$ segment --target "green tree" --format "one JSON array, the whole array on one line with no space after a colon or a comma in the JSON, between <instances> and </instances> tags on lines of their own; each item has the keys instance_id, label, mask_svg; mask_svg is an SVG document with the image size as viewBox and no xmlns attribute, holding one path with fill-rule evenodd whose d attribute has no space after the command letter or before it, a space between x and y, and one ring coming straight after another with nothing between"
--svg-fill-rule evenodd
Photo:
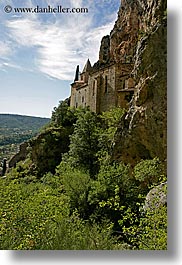
<instances>
[{"instance_id":1,"label":"green tree","mask_svg":"<svg viewBox=\"0 0 182 265\"><path fill-rule=\"evenodd\" d=\"M137 197L138 196L136 183L130 173L130 167L125 165L122 163L118 163L114 162L116 163L102 165L98 174L96 180L92 180L88 198L89 203L94 209L93 216L98 220L105 218L111 220L116 226L118 221L123 213L123 209L130 206L134 208Z\"/></svg>"},{"instance_id":2,"label":"green tree","mask_svg":"<svg viewBox=\"0 0 182 265\"><path fill-rule=\"evenodd\" d=\"M51 119L51 124L56 127L65 126L63 127L69 126L73 126L73 124L76 120L76 114L75 116L76 110L74 108L70 108L69 105L69 99L67 99L63 101L60 101L59 106L54 108Z\"/></svg>"},{"instance_id":3,"label":"green tree","mask_svg":"<svg viewBox=\"0 0 182 265\"><path fill-rule=\"evenodd\" d=\"M70 210L72 212L76 210L80 215L84 219L88 218L90 214L90 210L88 202L88 194L90 187L90 176L86 173L78 169L71 167L68 163L64 163L64 161L57 167L56 174L59 178L63 188L63 190L67 197L69 202Z\"/></svg>"},{"instance_id":4,"label":"green tree","mask_svg":"<svg viewBox=\"0 0 182 265\"><path fill-rule=\"evenodd\" d=\"M156 157L156 158L149 160L141 160L134 168L134 173L135 179L139 181L140 182L141 190L146 193L150 187L152 185L160 182L161 176L162 178L164 174L164 172L165 174L163 165L159 159L159 158Z\"/></svg>"},{"instance_id":5,"label":"green tree","mask_svg":"<svg viewBox=\"0 0 182 265\"><path fill-rule=\"evenodd\" d=\"M79 168L83 168L84 170L89 172L90 176L94 176L97 172L98 168L98 164L97 153L99 149L98 144L98 134L99 132L98 127L97 114L93 113L88 110L85 111L87 112L81 112L79 113L77 121L74 128L74 133L71 135L70 140L70 149L69 154L70 160L72 165L77 167Z\"/></svg>"},{"instance_id":6,"label":"green tree","mask_svg":"<svg viewBox=\"0 0 182 265\"><path fill-rule=\"evenodd\" d=\"M101 125L99 136L99 145L101 149L100 153L97 155L102 158L104 156L110 156L112 155L112 151L115 143L115 135L121 120L121 119L125 112L125 110L119 107L117 107L105 112L104 112L100 115L100 119Z\"/></svg>"}]
</instances>

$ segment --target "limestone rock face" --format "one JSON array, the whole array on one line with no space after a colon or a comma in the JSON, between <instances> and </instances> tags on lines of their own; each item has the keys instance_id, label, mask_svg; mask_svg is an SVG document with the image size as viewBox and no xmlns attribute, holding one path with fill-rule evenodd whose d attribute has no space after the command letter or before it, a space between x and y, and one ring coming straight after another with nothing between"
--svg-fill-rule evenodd
<instances>
[{"instance_id":1,"label":"limestone rock face","mask_svg":"<svg viewBox=\"0 0 182 265\"><path fill-rule=\"evenodd\" d=\"M104 64L109 62L110 58L110 38L108 34L106 37L105 35L102 39L100 49L99 56L99 60L100 64Z\"/></svg>"},{"instance_id":2,"label":"limestone rock face","mask_svg":"<svg viewBox=\"0 0 182 265\"><path fill-rule=\"evenodd\" d=\"M167 204L167 182L163 183L162 183L149 191L149 193L147 194L144 206L144 210L154 210L159 207L163 205Z\"/></svg>"},{"instance_id":3,"label":"limestone rock face","mask_svg":"<svg viewBox=\"0 0 182 265\"><path fill-rule=\"evenodd\" d=\"M82 88L80 87L78 92L77 82L76 86L77 90L72 94L71 99L76 98L77 102L72 106L90 106L92 111L99 113L107 110L112 107L119 106L126 109L127 113L122 119L115 138L115 143L113 153L113 159L134 165L142 159L151 159L158 156L161 161L166 162L166 146L167 138L166 134L167 128L167 66L167 25L166 16L167 0L121 0L121 5L118 14L118 18L111 33L102 39L100 48L99 59L93 66L89 73L88 84Z\"/></svg>"},{"instance_id":4,"label":"limestone rock face","mask_svg":"<svg viewBox=\"0 0 182 265\"><path fill-rule=\"evenodd\" d=\"M133 67L130 74L135 83L135 92L130 103L130 108L122 120L116 136L115 143L114 158L128 163L135 164L142 159L151 159L157 156L161 161L165 162L166 158L166 146L167 138L166 134L167 128L167 31L166 10L167 4L165 0L124 0L119 11L118 19L111 34L111 53L116 62L123 62L125 53L126 57L132 55Z\"/></svg>"},{"instance_id":5,"label":"limestone rock face","mask_svg":"<svg viewBox=\"0 0 182 265\"><path fill-rule=\"evenodd\" d=\"M111 56L114 60L116 63L120 62L124 63L128 61L130 62L135 54L136 50L136 44L138 39L139 25L139 16L141 8L139 8L138 3L138 1L134 0L123 0L120 8L118 14L118 18L113 29L110 34L111 40L110 48Z\"/></svg>"}]
</instances>

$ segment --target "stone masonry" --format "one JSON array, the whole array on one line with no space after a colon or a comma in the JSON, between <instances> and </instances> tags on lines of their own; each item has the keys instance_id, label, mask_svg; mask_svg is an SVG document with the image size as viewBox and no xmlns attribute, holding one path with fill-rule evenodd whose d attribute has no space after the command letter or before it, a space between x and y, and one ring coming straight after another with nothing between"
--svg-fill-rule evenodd
<instances>
[{"instance_id":1,"label":"stone masonry","mask_svg":"<svg viewBox=\"0 0 182 265\"><path fill-rule=\"evenodd\" d=\"M99 56L99 60L92 67L89 58L87 61L82 72L79 72L79 66L77 66L75 78L74 82L71 85L71 97L70 106L75 108L80 107L85 107L89 106L91 111L98 113L105 111L117 106L117 107L128 108L132 97L134 93L134 81L130 74L133 67L132 62L130 56L130 61L125 55L122 59L122 62L115 62L114 57L112 54L110 43L111 43L111 36L106 36L102 38Z\"/></svg>"}]
</instances>

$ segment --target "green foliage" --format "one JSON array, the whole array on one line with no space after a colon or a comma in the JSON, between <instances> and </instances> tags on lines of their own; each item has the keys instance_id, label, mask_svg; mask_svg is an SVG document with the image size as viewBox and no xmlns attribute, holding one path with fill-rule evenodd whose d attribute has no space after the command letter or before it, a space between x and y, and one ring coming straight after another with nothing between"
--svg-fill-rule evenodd
<instances>
[{"instance_id":1,"label":"green foliage","mask_svg":"<svg viewBox=\"0 0 182 265\"><path fill-rule=\"evenodd\" d=\"M68 128L49 128L46 130L37 137L31 140L30 143L30 157L35 166L37 171L38 177L42 176L49 171L53 173L55 172L55 168L61 161L63 153L67 152L70 140L69 142L69 136L72 131L72 129Z\"/></svg>"},{"instance_id":2,"label":"green foliage","mask_svg":"<svg viewBox=\"0 0 182 265\"><path fill-rule=\"evenodd\" d=\"M103 151L105 152L105 156L107 154L111 154L114 144L114 140L115 134L117 130L122 117L124 115L125 111L125 110L118 107L119 108L114 108L109 111L105 112L103 112L100 116L101 122L101 126L99 134L99 145L101 148L99 149L101 149L98 155L101 157L103 157Z\"/></svg>"},{"instance_id":3,"label":"green foliage","mask_svg":"<svg viewBox=\"0 0 182 265\"><path fill-rule=\"evenodd\" d=\"M3 145L1 146L0 147L0 163L2 162L5 157L8 160L14 155L18 152L19 146L19 144L18 143L8 144L4 143L4 140L3 141ZM3 136L2 137L3 140L4 138L4 134L2 132ZM22 137L21 140L22 142Z\"/></svg>"},{"instance_id":4,"label":"green foliage","mask_svg":"<svg viewBox=\"0 0 182 265\"><path fill-rule=\"evenodd\" d=\"M82 112L80 112L76 123L74 127L74 133L71 135L70 140L71 141L70 146L69 155L72 166L82 168L86 171L88 171L91 176L95 176L94 175L97 171L97 163L98 141L98 125L97 118L96 114L91 112L87 110L88 111Z\"/></svg>"},{"instance_id":5,"label":"green foliage","mask_svg":"<svg viewBox=\"0 0 182 265\"><path fill-rule=\"evenodd\" d=\"M1 218L0 225L0 249L25 250L37 249L52 250L60 249L63 250L82 250L101 249L105 250L114 249L126 249L125 245L117 242L117 238L112 236L112 224L105 222L101 224L92 223L82 220L77 212L75 210L70 216L69 211L69 204L66 195L58 188L54 189L48 185L40 182L27 184L22 183L16 180L11 181L6 179L0 179L0 214Z\"/></svg>"},{"instance_id":6,"label":"green foliage","mask_svg":"<svg viewBox=\"0 0 182 265\"><path fill-rule=\"evenodd\" d=\"M8 175L8 179L13 180L17 179L17 183L19 181L22 183L28 184L29 183L36 182L37 180L37 172L34 165L32 165L32 161L28 158L24 161L21 161L17 163L16 167L11 169L11 171L6 175Z\"/></svg>"},{"instance_id":7,"label":"green foliage","mask_svg":"<svg viewBox=\"0 0 182 265\"><path fill-rule=\"evenodd\" d=\"M0 191L1 196L0 207L1 222L0 223L0 249L41 249L42 244L46 245L46 243L49 238L46 238L47 234L46 229L47 225L54 224L57 220L61 219L64 214L68 214L68 208L65 200L64 195L59 193L50 187L39 183L32 183L27 185L16 180L12 181L11 180L8 184L6 179L1 180Z\"/></svg>"},{"instance_id":8,"label":"green foliage","mask_svg":"<svg viewBox=\"0 0 182 265\"><path fill-rule=\"evenodd\" d=\"M42 184L47 185L54 189L60 189L58 190L62 191L62 185L61 185L59 176L55 175L57 174L53 174L50 172L46 173L41 179L41 183L44 183Z\"/></svg>"},{"instance_id":9,"label":"green foliage","mask_svg":"<svg viewBox=\"0 0 182 265\"><path fill-rule=\"evenodd\" d=\"M135 211L137 211L136 203L138 198L138 190L135 181L130 173L130 167L126 166L122 163L115 163L112 165L103 165L100 170L96 180L92 181L88 199L90 204L95 207L95 209L91 217L94 218L98 221L103 219L101 218L106 218L110 220L114 225L114 230L121 230L118 226L118 221L122 219L125 211L130 207ZM130 223L129 219L125 222ZM125 242L128 243L128 241Z\"/></svg>"},{"instance_id":10,"label":"green foliage","mask_svg":"<svg viewBox=\"0 0 182 265\"><path fill-rule=\"evenodd\" d=\"M108 128L109 130L113 130L114 128L116 129L119 124L119 123L121 120L121 119L125 112L125 109L123 109L119 107L114 107L116 108L113 108L109 111L104 112L101 114L101 118L104 122Z\"/></svg>"},{"instance_id":11,"label":"green foliage","mask_svg":"<svg viewBox=\"0 0 182 265\"><path fill-rule=\"evenodd\" d=\"M59 107L54 110L51 122L39 135L30 141L29 155L25 161L17 163L16 167L10 170L6 177L0 178L0 249L44 249L52 250L56 249L69 250L102 250L144 249L161 250L166 249L167 235L167 210L165 205L154 203L154 207L144 208L146 195L151 187L160 183L164 174L164 170L158 158L151 160L142 160L133 168L123 163L111 159L115 142L115 138L124 110L117 108L100 115L91 112L87 109L69 109L69 101L59 103Z\"/></svg>"},{"instance_id":12,"label":"green foliage","mask_svg":"<svg viewBox=\"0 0 182 265\"><path fill-rule=\"evenodd\" d=\"M155 158L152 160L143 160L136 165L134 169L134 175L137 180L142 183L143 188L149 187L151 184L158 183L161 177L164 173L164 169L162 164L159 159L160 158Z\"/></svg>"},{"instance_id":13,"label":"green foliage","mask_svg":"<svg viewBox=\"0 0 182 265\"><path fill-rule=\"evenodd\" d=\"M69 106L69 99L67 99L63 101L60 101L59 106L54 108L54 111L52 113L51 122L52 126L56 127L65 126L63 127L71 126L75 123L76 119L76 110L72 108L72 110Z\"/></svg>"},{"instance_id":14,"label":"green foliage","mask_svg":"<svg viewBox=\"0 0 182 265\"><path fill-rule=\"evenodd\" d=\"M29 139L37 134L41 127L48 123L51 120L47 118L43 118L27 116L8 114L0 114L0 161L1 161L5 158L9 159L10 157L16 153L18 149L18 145L23 142L29 140Z\"/></svg>"},{"instance_id":15,"label":"green foliage","mask_svg":"<svg viewBox=\"0 0 182 265\"><path fill-rule=\"evenodd\" d=\"M167 248L167 209L166 205L165 205L158 207L157 209L156 206L154 211L147 211L144 217L140 219L140 223L139 226L140 230L140 234L139 239L140 237L139 245L139 249L148 250L166 250Z\"/></svg>"},{"instance_id":16,"label":"green foliage","mask_svg":"<svg viewBox=\"0 0 182 265\"><path fill-rule=\"evenodd\" d=\"M12 114L0 114L0 128L5 128L14 130L15 128L23 130L28 130L37 131L41 127L48 123L51 120L47 118L43 118L37 117L27 116Z\"/></svg>"},{"instance_id":17,"label":"green foliage","mask_svg":"<svg viewBox=\"0 0 182 265\"><path fill-rule=\"evenodd\" d=\"M92 225L87 221L82 221L76 211L68 218L62 219L57 225L54 241L49 243L48 249L59 250L64 250L62 249L69 250L103 250L122 249L126 249L126 246L117 243L117 239L112 236L112 228L111 224L103 223L100 225L93 223Z\"/></svg>"},{"instance_id":18,"label":"green foliage","mask_svg":"<svg viewBox=\"0 0 182 265\"><path fill-rule=\"evenodd\" d=\"M89 213L88 200L88 193L90 186L90 176L87 174L79 170L69 166L69 164L65 164L63 161L59 167L58 166L57 172L56 172L60 179L63 187L63 190L67 196L69 201L70 207L70 211L72 212L76 210L77 210L82 218L84 218L88 217Z\"/></svg>"},{"instance_id":19,"label":"green foliage","mask_svg":"<svg viewBox=\"0 0 182 265\"><path fill-rule=\"evenodd\" d=\"M73 124L76 120L78 116L78 112L79 114L85 111L81 110L70 109L68 105L68 101L66 100L61 102L59 106L54 111L52 115L51 122L42 128L41 132L35 137L30 140L28 149L29 153L29 157L32 165L31 169L34 168L34 172L39 179L45 174L49 172L54 173L56 167L61 161L64 153L68 152L69 148L70 140L70 136L73 132ZM22 177L21 174L30 174L26 171L19 169L20 173L20 178Z\"/></svg>"},{"instance_id":20,"label":"green foliage","mask_svg":"<svg viewBox=\"0 0 182 265\"><path fill-rule=\"evenodd\" d=\"M102 166L100 170L96 180L92 182L92 187L91 191L89 195L89 199L91 203L100 202L106 200L107 200L115 195L115 188L119 186L120 192L120 197L122 197L122 190L125 185L129 183L129 180L125 181L128 177L129 169L128 167L123 165L124 164L116 164L116 163L112 165L106 165Z\"/></svg>"},{"instance_id":21,"label":"green foliage","mask_svg":"<svg viewBox=\"0 0 182 265\"><path fill-rule=\"evenodd\" d=\"M118 127L119 122L121 118L124 113L124 110L120 108L115 108L110 111L104 113L98 117L95 113L91 112L88 110L77 110L76 114L77 118L76 124L74 126L74 133L71 135L70 140L71 142L69 148L70 148L68 156L65 156L65 161L70 162L72 166L84 169L84 170L89 172L90 176L94 178L94 175L96 175L99 169L99 165L107 159L106 156L109 159L111 149L113 148L114 136Z\"/></svg>"},{"instance_id":22,"label":"green foliage","mask_svg":"<svg viewBox=\"0 0 182 265\"><path fill-rule=\"evenodd\" d=\"M68 101L65 100L61 102L59 106L54 110L52 115L51 122L42 128L40 133L29 141L29 146L28 150L32 165L35 169L34 171L37 177L40 178L45 174L49 172L54 173L57 165L61 162L63 154L69 150L70 139L69 138L73 131L73 123L76 119L76 112L74 109L70 109L68 105ZM22 177L21 174L29 174L26 169L26 173L24 170L19 170L23 173L20 173L20 177Z\"/></svg>"},{"instance_id":23,"label":"green foliage","mask_svg":"<svg viewBox=\"0 0 182 265\"><path fill-rule=\"evenodd\" d=\"M153 208L154 209L147 209L144 213L143 211L140 217L138 217L134 212L130 211L125 211L124 219L127 220L137 220L137 224L133 222L132 223L131 222L129 227L127 227L123 224L123 220L120 220L119 222L122 228L123 233L130 241L132 245L133 243L134 249L145 250L166 250L167 248L167 206L165 205L161 205L157 208L155 204Z\"/></svg>"}]
</instances>

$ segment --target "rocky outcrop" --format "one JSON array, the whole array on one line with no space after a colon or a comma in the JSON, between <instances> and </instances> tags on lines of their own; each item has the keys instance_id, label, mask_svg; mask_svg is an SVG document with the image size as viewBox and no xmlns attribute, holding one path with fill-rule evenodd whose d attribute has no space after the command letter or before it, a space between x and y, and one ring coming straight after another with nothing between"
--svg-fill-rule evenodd
<instances>
[{"instance_id":1,"label":"rocky outcrop","mask_svg":"<svg viewBox=\"0 0 182 265\"><path fill-rule=\"evenodd\" d=\"M144 208L145 211L151 210L150 211L154 210L159 207L167 204L167 182L164 182L150 190L146 197L145 203L143 208Z\"/></svg>"},{"instance_id":2,"label":"rocky outcrop","mask_svg":"<svg viewBox=\"0 0 182 265\"><path fill-rule=\"evenodd\" d=\"M110 37L108 34L106 37L105 35L102 39L100 48L99 57L99 63L102 64L108 63L110 60Z\"/></svg>"},{"instance_id":3,"label":"rocky outcrop","mask_svg":"<svg viewBox=\"0 0 182 265\"><path fill-rule=\"evenodd\" d=\"M72 126L64 126L66 127L54 128L52 127L45 129L45 131L41 133L37 136L29 141L30 151L30 158L34 165L37 172L37 176L40 177L44 174L48 172L50 172L54 173L55 171L56 166L60 164L62 157L64 153L68 152L69 148L70 140L68 136L72 134L73 130Z\"/></svg>"},{"instance_id":4,"label":"rocky outcrop","mask_svg":"<svg viewBox=\"0 0 182 265\"><path fill-rule=\"evenodd\" d=\"M17 163L23 160L25 160L28 153L27 146L28 148L28 142L23 142L21 145L20 143L19 152L16 154L9 160L8 165L9 168L15 167Z\"/></svg>"},{"instance_id":5,"label":"rocky outcrop","mask_svg":"<svg viewBox=\"0 0 182 265\"><path fill-rule=\"evenodd\" d=\"M114 59L118 62L124 60L124 56L132 55L133 65L131 72L131 76L135 82L135 92L130 103L130 108L122 120L116 136L115 143L114 158L128 163L135 164L142 159L151 159L157 156L165 163L166 159L167 127L167 31L166 10L167 4L165 0L132 0L134 1L125 0L120 9L118 19L111 34L111 51Z\"/></svg>"},{"instance_id":6,"label":"rocky outcrop","mask_svg":"<svg viewBox=\"0 0 182 265\"><path fill-rule=\"evenodd\" d=\"M110 43L110 48L111 58L117 63L124 63L132 61L136 52L136 45L138 40L139 28L139 21L141 12L141 8L137 0L121 0L122 3L118 13L118 18L112 31L111 32L110 36L111 40Z\"/></svg>"}]
</instances>

